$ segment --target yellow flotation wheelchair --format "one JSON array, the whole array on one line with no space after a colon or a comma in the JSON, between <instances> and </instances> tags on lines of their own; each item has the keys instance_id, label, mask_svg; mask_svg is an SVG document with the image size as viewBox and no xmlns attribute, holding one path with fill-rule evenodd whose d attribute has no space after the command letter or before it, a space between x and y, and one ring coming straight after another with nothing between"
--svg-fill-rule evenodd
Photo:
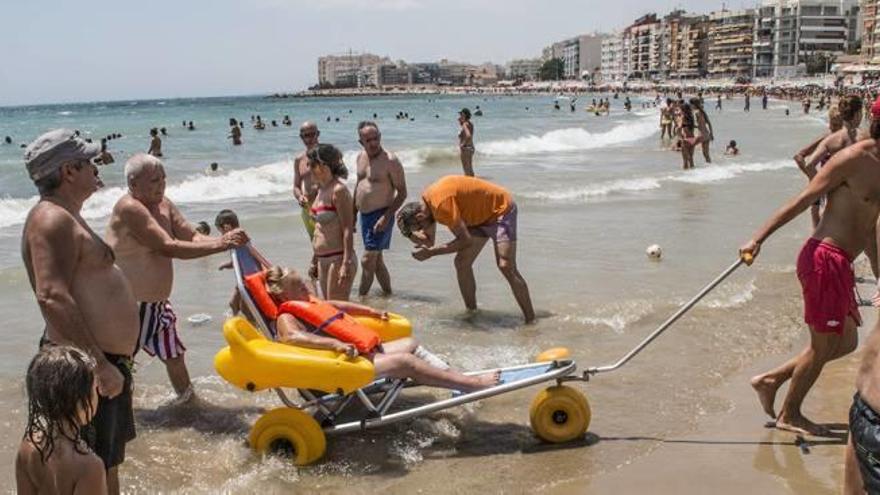
<instances>
[{"instance_id":1,"label":"yellow flotation wheelchair","mask_svg":"<svg viewBox=\"0 0 880 495\"><path fill-rule=\"evenodd\" d=\"M591 414L586 397L578 390L561 384L565 381L582 379L573 375L576 366L565 349L553 349L539 356L538 362L500 369L499 385L466 394L453 393L450 397L424 405L397 410L392 407L404 388L418 386L410 380L376 378L372 362L362 357L350 358L332 351L303 348L276 342L269 337L275 333L272 322L263 317L243 282L246 276L261 269L245 247L233 251L233 266L240 295L251 321L240 316L227 319L222 331L228 345L218 352L214 362L217 373L233 385L252 393L273 388L284 405L263 414L252 427L248 443L257 452L268 453L280 450L290 453L295 464L304 465L318 461L326 450L326 436L365 430L405 420L549 381L558 383L538 393L530 409L530 422L537 435L547 442L564 442L583 437L589 425ZM409 336L412 332L410 322L398 314L386 320L358 317L360 321L377 331L384 341ZM353 401L361 402L365 411L360 419L344 422L338 421L339 415ZM496 370L482 370L465 373L473 376ZM294 389L300 397L293 399L286 389Z\"/></svg>"}]
</instances>

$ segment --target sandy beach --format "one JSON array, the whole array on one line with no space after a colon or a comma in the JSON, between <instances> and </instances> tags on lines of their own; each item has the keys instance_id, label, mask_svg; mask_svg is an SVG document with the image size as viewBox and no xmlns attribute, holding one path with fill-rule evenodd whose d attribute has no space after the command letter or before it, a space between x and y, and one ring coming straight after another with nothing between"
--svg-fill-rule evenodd
<instances>
[{"instance_id":1,"label":"sandy beach","mask_svg":"<svg viewBox=\"0 0 880 495\"><path fill-rule=\"evenodd\" d=\"M547 492L557 494L590 493L651 493L662 494L695 493L694 486L705 487L718 495L750 493L783 493L813 495L839 494L843 484L845 439L799 437L791 433L758 426L769 419L761 413L756 397L748 382L749 378L772 367L800 350L807 343L804 338L795 342L789 350L768 356L748 365L725 380L714 392L726 405L726 410L707 413L699 419L695 431L678 437L646 438L631 430L616 438L603 438L602 441L612 441L646 443L655 446L650 453L609 473L585 482L574 480L549 486ZM805 406L805 414L819 422L834 424L842 436L855 389L854 380L862 354L857 352L844 358L826 365ZM874 308L862 308L864 324L860 329L860 342L872 329L878 317ZM786 388L780 390L777 401L783 397Z\"/></svg>"}]
</instances>

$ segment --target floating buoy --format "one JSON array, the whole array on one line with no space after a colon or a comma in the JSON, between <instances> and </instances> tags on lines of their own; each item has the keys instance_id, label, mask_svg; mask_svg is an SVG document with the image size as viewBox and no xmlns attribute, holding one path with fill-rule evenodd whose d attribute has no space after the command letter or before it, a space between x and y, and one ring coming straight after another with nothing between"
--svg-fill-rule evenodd
<instances>
[{"instance_id":1,"label":"floating buoy","mask_svg":"<svg viewBox=\"0 0 880 495\"><path fill-rule=\"evenodd\" d=\"M660 260L662 256L662 250L660 246L656 244L648 246L646 250L646 254L650 259L655 260Z\"/></svg>"}]
</instances>

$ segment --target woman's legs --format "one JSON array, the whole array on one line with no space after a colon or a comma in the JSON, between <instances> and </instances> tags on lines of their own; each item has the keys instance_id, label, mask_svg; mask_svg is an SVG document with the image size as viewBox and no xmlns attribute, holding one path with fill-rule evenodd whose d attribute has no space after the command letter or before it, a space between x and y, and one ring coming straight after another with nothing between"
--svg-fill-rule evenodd
<instances>
[{"instance_id":1,"label":"woman's legs","mask_svg":"<svg viewBox=\"0 0 880 495\"><path fill-rule=\"evenodd\" d=\"M357 270L357 264L354 259L350 260L348 276L344 278L340 278L343 259L343 255L337 255L327 259L328 268L327 273L327 291L325 299L346 301L349 300L350 294L354 281Z\"/></svg>"},{"instance_id":2,"label":"woman's legs","mask_svg":"<svg viewBox=\"0 0 880 495\"><path fill-rule=\"evenodd\" d=\"M317 257L318 271L318 284L320 288L322 298L329 299L328 288L328 279L330 275L330 270L331 264L328 258Z\"/></svg>"},{"instance_id":3,"label":"woman's legs","mask_svg":"<svg viewBox=\"0 0 880 495\"><path fill-rule=\"evenodd\" d=\"M374 358L374 363L376 375L394 378L410 378L421 384L469 392L486 388L497 384L501 373L497 372L474 376L465 375L457 371L436 368L411 354L399 353L393 354L377 353Z\"/></svg>"},{"instance_id":4,"label":"woman's legs","mask_svg":"<svg viewBox=\"0 0 880 495\"><path fill-rule=\"evenodd\" d=\"M475 151L469 148L460 148L460 159L462 164L463 170L464 175L469 176L474 176L473 166L472 162Z\"/></svg>"}]
</instances>

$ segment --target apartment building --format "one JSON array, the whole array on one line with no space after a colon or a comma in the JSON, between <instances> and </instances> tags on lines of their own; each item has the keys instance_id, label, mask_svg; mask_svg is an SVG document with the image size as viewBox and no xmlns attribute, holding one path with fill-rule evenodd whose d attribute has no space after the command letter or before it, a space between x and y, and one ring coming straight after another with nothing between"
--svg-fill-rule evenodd
<instances>
[{"instance_id":1,"label":"apartment building","mask_svg":"<svg viewBox=\"0 0 880 495\"><path fill-rule=\"evenodd\" d=\"M623 30L623 48L626 53L625 66L624 70L628 78L646 79L660 75L661 71L660 62L663 48L661 23L658 19L656 14L649 14L639 18L631 25Z\"/></svg>"},{"instance_id":2,"label":"apartment building","mask_svg":"<svg viewBox=\"0 0 880 495\"><path fill-rule=\"evenodd\" d=\"M381 64L390 64L391 62L388 58L368 53L354 53L350 52L346 54L322 56L318 58L318 77L319 85L323 87L359 87L375 85L376 67Z\"/></svg>"},{"instance_id":3,"label":"apartment building","mask_svg":"<svg viewBox=\"0 0 880 495\"><path fill-rule=\"evenodd\" d=\"M532 58L530 59L518 59L512 60L507 64L506 75L511 79L517 80L534 81L539 79L540 71L544 61L540 58Z\"/></svg>"},{"instance_id":4,"label":"apartment building","mask_svg":"<svg viewBox=\"0 0 880 495\"><path fill-rule=\"evenodd\" d=\"M753 50L755 15L755 11L751 9L735 11L726 10L709 13L708 18L709 25L707 31L707 74L711 77L751 77L753 73Z\"/></svg>"},{"instance_id":5,"label":"apartment building","mask_svg":"<svg viewBox=\"0 0 880 495\"><path fill-rule=\"evenodd\" d=\"M544 48L542 52L544 61L555 57L563 61L563 78L568 79L580 79L591 76L594 71L600 70L602 53L602 41L607 35L593 34L586 34L563 40Z\"/></svg>"},{"instance_id":6,"label":"apartment building","mask_svg":"<svg viewBox=\"0 0 880 495\"><path fill-rule=\"evenodd\" d=\"M628 74L625 70L623 34L622 32L615 32L603 39L601 45L601 58L600 69L602 81L608 83L622 81L626 79Z\"/></svg>"},{"instance_id":7,"label":"apartment building","mask_svg":"<svg viewBox=\"0 0 880 495\"><path fill-rule=\"evenodd\" d=\"M682 11L675 11L663 19L663 36L665 47L661 59L661 65L664 76L674 78L692 78L704 76L706 72L707 58L707 34L709 25L707 16L687 14Z\"/></svg>"},{"instance_id":8,"label":"apartment building","mask_svg":"<svg viewBox=\"0 0 880 495\"><path fill-rule=\"evenodd\" d=\"M861 47L860 55L863 62L868 63L875 62L875 59L880 52L877 47L878 37L876 31L878 27L877 19L878 7L878 0L861 0L859 5L860 9L860 17L862 18Z\"/></svg>"},{"instance_id":9,"label":"apartment building","mask_svg":"<svg viewBox=\"0 0 880 495\"><path fill-rule=\"evenodd\" d=\"M753 50L754 75L759 76L791 76L805 74L807 60L812 56L818 54L829 56L845 54L851 45L856 42L856 34L862 30L858 23L858 7L855 0L765 0L757 12Z\"/></svg>"}]
</instances>

